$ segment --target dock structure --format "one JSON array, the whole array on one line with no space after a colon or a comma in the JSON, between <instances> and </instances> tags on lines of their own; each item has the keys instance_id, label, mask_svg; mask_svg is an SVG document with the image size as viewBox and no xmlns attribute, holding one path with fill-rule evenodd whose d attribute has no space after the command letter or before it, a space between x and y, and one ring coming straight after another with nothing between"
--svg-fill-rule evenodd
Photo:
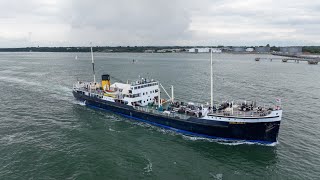
<instances>
[{"instance_id":1,"label":"dock structure","mask_svg":"<svg viewBox=\"0 0 320 180\"><path fill-rule=\"evenodd\" d=\"M309 63L307 64L315 65L319 63L320 61L320 57L309 57L301 56L299 57L289 57L285 58L279 57L269 58L259 57L255 58L255 61L266 60L272 61L273 60L281 60L283 62L293 61L297 63L301 62L299 61L304 61Z\"/></svg>"}]
</instances>

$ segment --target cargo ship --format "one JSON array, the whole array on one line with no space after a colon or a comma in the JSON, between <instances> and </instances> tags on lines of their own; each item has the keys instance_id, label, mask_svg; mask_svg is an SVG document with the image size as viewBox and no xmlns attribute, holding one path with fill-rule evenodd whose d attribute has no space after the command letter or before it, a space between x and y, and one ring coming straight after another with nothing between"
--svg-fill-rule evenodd
<instances>
[{"instance_id":1,"label":"cargo ship","mask_svg":"<svg viewBox=\"0 0 320 180\"><path fill-rule=\"evenodd\" d=\"M73 94L76 99L83 102L90 107L97 108L113 112L122 116L174 131L191 136L210 138L217 139L223 141L241 141L265 144L271 144L277 142L282 114L281 101L269 106L260 106L254 101L228 101L218 104L214 104L213 95L212 52L211 56L211 103L203 103L183 102L175 100L173 85L171 88L171 94L169 94L159 81L145 78L139 78L135 81L123 83L124 82L117 82L111 83L112 77L108 74L101 75L101 82L96 82L93 53L91 47L93 74L93 82L87 82L78 81L73 86ZM161 98L162 90L168 97L167 99Z\"/></svg>"}]
</instances>

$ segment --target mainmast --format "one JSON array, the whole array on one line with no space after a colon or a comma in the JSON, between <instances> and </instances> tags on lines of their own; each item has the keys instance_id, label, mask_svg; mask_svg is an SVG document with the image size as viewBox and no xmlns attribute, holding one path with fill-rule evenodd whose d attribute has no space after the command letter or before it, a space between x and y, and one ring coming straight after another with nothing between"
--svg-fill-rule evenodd
<instances>
[{"instance_id":1,"label":"mainmast","mask_svg":"<svg viewBox=\"0 0 320 180\"><path fill-rule=\"evenodd\" d=\"M94 84L96 82L95 71L94 64L93 51L92 46L91 48L91 52L92 64L93 70Z\"/></svg>"},{"instance_id":2,"label":"mainmast","mask_svg":"<svg viewBox=\"0 0 320 180\"><path fill-rule=\"evenodd\" d=\"M210 65L211 69L211 75L210 73L211 81L211 106L213 109L213 66L212 53L212 49L210 49L211 53L211 67Z\"/></svg>"},{"instance_id":3,"label":"mainmast","mask_svg":"<svg viewBox=\"0 0 320 180\"><path fill-rule=\"evenodd\" d=\"M161 97L160 96L161 94L160 89L162 88L159 88L158 91L158 108L160 108L161 104ZM160 84L159 81L158 84Z\"/></svg>"},{"instance_id":4,"label":"mainmast","mask_svg":"<svg viewBox=\"0 0 320 180\"><path fill-rule=\"evenodd\" d=\"M174 88L172 84L171 89L171 99L173 103L174 101Z\"/></svg>"}]
</instances>

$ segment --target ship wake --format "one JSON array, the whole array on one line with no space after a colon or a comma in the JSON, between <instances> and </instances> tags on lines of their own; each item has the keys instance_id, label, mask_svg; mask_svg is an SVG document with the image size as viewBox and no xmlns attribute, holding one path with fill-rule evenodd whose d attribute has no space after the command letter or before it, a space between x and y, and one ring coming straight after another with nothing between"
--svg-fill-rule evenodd
<instances>
[{"instance_id":1,"label":"ship wake","mask_svg":"<svg viewBox=\"0 0 320 180\"><path fill-rule=\"evenodd\" d=\"M214 142L219 144L232 146L243 145L255 145L270 146L272 147L277 145L278 143L279 142L267 143L256 142L241 140L230 140L218 138L212 138L200 137L190 136L182 134L183 139L193 141L203 141Z\"/></svg>"}]
</instances>

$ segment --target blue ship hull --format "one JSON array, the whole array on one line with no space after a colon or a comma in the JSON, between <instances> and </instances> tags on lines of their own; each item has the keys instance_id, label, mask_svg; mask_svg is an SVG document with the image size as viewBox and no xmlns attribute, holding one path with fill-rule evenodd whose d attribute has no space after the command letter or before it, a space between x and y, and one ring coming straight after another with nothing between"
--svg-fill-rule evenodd
<instances>
[{"instance_id":1,"label":"blue ship hull","mask_svg":"<svg viewBox=\"0 0 320 180\"><path fill-rule=\"evenodd\" d=\"M86 101L86 105L94 108L98 108L110 111L121 115L130 118L157 126L167 129L169 129L185 134L202 137L217 139L234 141L243 140L249 142L253 142L265 144L269 144L277 142L277 138L280 126L280 121L269 122L247 123L237 124L221 121L210 120L200 119L195 117L191 117L188 119L178 119L162 115L149 113L142 111L137 110L130 106L118 103L111 102L105 101L95 97L91 97L72 91L75 98L81 101Z\"/></svg>"}]
</instances>

